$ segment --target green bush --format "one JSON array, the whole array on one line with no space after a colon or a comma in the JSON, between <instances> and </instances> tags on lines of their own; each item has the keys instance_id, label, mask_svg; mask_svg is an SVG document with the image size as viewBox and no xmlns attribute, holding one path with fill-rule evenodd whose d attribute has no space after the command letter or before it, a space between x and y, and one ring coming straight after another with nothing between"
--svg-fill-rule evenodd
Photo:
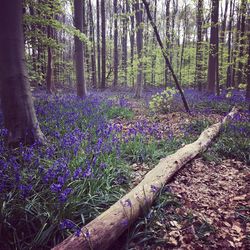
<instances>
[{"instance_id":1,"label":"green bush","mask_svg":"<svg viewBox=\"0 0 250 250\"><path fill-rule=\"evenodd\" d=\"M175 94L177 93L175 89L168 87L163 91L163 92L153 95L151 100L149 104L150 109L155 112L166 113L170 111L171 103Z\"/></svg>"}]
</instances>

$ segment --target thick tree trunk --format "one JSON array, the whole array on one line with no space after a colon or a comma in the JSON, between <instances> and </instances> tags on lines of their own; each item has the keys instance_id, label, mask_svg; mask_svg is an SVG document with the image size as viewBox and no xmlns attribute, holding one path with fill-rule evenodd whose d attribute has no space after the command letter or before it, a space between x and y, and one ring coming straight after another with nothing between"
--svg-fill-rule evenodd
<instances>
[{"instance_id":1,"label":"thick tree trunk","mask_svg":"<svg viewBox=\"0 0 250 250\"><path fill-rule=\"evenodd\" d=\"M198 155L206 150L212 141L218 134L221 128L230 117L231 119L237 110L233 109L222 121L211 126L201 133L200 137L194 142L185 146L177 151L177 152L165 158L161 159L158 165L146 175L144 179L132 190L103 213L84 227L82 229L80 237L75 236L71 236L55 247L54 250L95 249L107 249L138 217L144 209L151 206L158 193L161 189L171 178L179 170L188 162Z\"/></svg>"},{"instance_id":2,"label":"thick tree trunk","mask_svg":"<svg viewBox=\"0 0 250 250\"><path fill-rule=\"evenodd\" d=\"M34 108L29 85L25 63L24 48L24 42L22 26L22 1L18 0L5 0L1 1L0 16L0 31L1 29L0 41L0 95L5 128L8 129L7 143L11 146L19 146L20 141L26 144L31 144L37 141L44 143L45 139L39 127Z\"/></svg>"},{"instance_id":3,"label":"thick tree trunk","mask_svg":"<svg viewBox=\"0 0 250 250\"><path fill-rule=\"evenodd\" d=\"M202 91L202 74L203 76L202 67L202 59L203 61L202 54L203 54L202 51L202 28L203 10L203 0L198 0L197 13L196 21L197 25L197 34L196 53L196 65L195 78L195 82L198 87L198 91Z\"/></svg>"},{"instance_id":4,"label":"thick tree trunk","mask_svg":"<svg viewBox=\"0 0 250 250\"><path fill-rule=\"evenodd\" d=\"M138 68L136 86L136 90L135 97L137 98L141 98L143 85L143 65L141 61L142 56L143 42L143 30L141 25L142 21L142 6L140 0L136 0L134 6L134 7L136 14L136 29L137 27L136 38L137 49L138 59Z\"/></svg>"},{"instance_id":5,"label":"thick tree trunk","mask_svg":"<svg viewBox=\"0 0 250 250\"><path fill-rule=\"evenodd\" d=\"M142 0L142 1L144 5L149 19L154 30L154 32L156 36L156 38L160 47L166 63L172 75L176 85L176 87L178 90L180 94L186 111L189 112L190 112L190 110L187 102L183 92L180 84L179 83L174 71L171 64L170 64L169 60L167 56L166 50L165 50L155 23L154 23L149 9L149 5L146 0Z\"/></svg>"},{"instance_id":6,"label":"thick tree trunk","mask_svg":"<svg viewBox=\"0 0 250 250\"><path fill-rule=\"evenodd\" d=\"M216 90L217 77L218 67L218 41L219 43L218 36L218 15L219 5L219 1L215 0L212 0L212 4L211 21L211 26L210 45L209 54L208 73L208 93L214 94Z\"/></svg>"},{"instance_id":7,"label":"thick tree trunk","mask_svg":"<svg viewBox=\"0 0 250 250\"><path fill-rule=\"evenodd\" d=\"M77 95L82 98L86 96L87 94L86 86L85 82L84 73L84 61L83 44L78 37L75 36L75 59L76 71L77 91ZM75 0L74 1L74 7L75 27L81 32L83 32L83 1Z\"/></svg>"},{"instance_id":8,"label":"thick tree trunk","mask_svg":"<svg viewBox=\"0 0 250 250\"><path fill-rule=\"evenodd\" d=\"M114 60L113 64L114 70L114 75L113 86L116 87L118 83L118 67L119 63L118 48L118 18L117 14L118 14L117 4L117 0L113 0L114 18Z\"/></svg>"},{"instance_id":9,"label":"thick tree trunk","mask_svg":"<svg viewBox=\"0 0 250 250\"><path fill-rule=\"evenodd\" d=\"M101 88L104 89L105 89L106 85L106 31L105 8L105 1L103 0L101 0L101 30L102 40L101 57L101 66L102 70L101 77Z\"/></svg>"}]
</instances>

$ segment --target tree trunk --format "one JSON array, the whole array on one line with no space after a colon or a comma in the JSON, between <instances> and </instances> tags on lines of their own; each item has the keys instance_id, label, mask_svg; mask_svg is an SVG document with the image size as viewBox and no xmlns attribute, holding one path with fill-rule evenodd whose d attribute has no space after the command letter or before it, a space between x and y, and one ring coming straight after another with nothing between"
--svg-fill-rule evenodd
<instances>
[{"instance_id":1,"label":"tree trunk","mask_svg":"<svg viewBox=\"0 0 250 250\"><path fill-rule=\"evenodd\" d=\"M101 0L101 25L102 31L101 29L102 38L102 42L101 57L102 65L101 84L101 88L104 89L105 89L106 85L106 28L105 11L105 0Z\"/></svg>"},{"instance_id":2,"label":"tree trunk","mask_svg":"<svg viewBox=\"0 0 250 250\"><path fill-rule=\"evenodd\" d=\"M97 65L98 73L97 84L99 88L101 85L101 58L100 41L100 11L99 0L96 0L97 17Z\"/></svg>"},{"instance_id":3,"label":"tree trunk","mask_svg":"<svg viewBox=\"0 0 250 250\"><path fill-rule=\"evenodd\" d=\"M232 74L232 86L237 88L238 86L238 81L236 81L237 65L237 59L239 56L239 47L240 29L240 24L241 16L239 10L237 13L237 21L235 34L234 43L233 57ZM240 9L239 2L236 8L236 9Z\"/></svg>"},{"instance_id":4,"label":"tree trunk","mask_svg":"<svg viewBox=\"0 0 250 250\"><path fill-rule=\"evenodd\" d=\"M92 5L91 0L89 0L89 9L90 27L90 38L92 43L91 60L91 66L92 80L92 84L95 89L97 87L96 70L96 53L95 40L94 23L93 16Z\"/></svg>"},{"instance_id":5,"label":"tree trunk","mask_svg":"<svg viewBox=\"0 0 250 250\"><path fill-rule=\"evenodd\" d=\"M246 96L246 100L248 103L249 107L248 108L250 112L250 44L248 44L248 55L247 70L247 83ZM249 17L247 23L248 29L247 27L248 33L248 41L250 41L250 19Z\"/></svg>"},{"instance_id":6,"label":"tree trunk","mask_svg":"<svg viewBox=\"0 0 250 250\"><path fill-rule=\"evenodd\" d=\"M76 71L77 91L77 96L82 98L86 96L87 94L86 86L85 82L84 73L84 60L83 45L79 38L75 36L75 59ZM74 14L75 28L77 29L81 32L83 32L83 1L75 0L74 1Z\"/></svg>"},{"instance_id":7,"label":"tree trunk","mask_svg":"<svg viewBox=\"0 0 250 250\"><path fill-rule=\"evenodd\" d=\"M130 54L131 70L131 79L132 85L134 88L134 47L135 39L134 24L135 20L134 22L134 14L131 14L130 20L131 24L130 39ZM134 6L132 3L131 8L132 6L132 12L134 12Z\"/></svg>"},{"instance_id":8,"label":"tree trunk","mask_svg":"<svg viewBox=\"0 0 250 250\"><path fill-rule=\"evenodd\" d=\"M180 65L179 79L180 83L182 79L182 68L184 57L184 51L186 42L187 30L188 25L187 14L187 6L185 2L184 13L184 21L183 36L183 40L181 48Z\"/></svg>"},{"instance_id":9,"label":"tree trunk","mask_svg":"<svg viewBox=\"0 0 250 250\"><path fill-rule=\"evenodd\" d=\"M169 52L170 48L170 0L167 0L166 3L166 48ZM169 78L168 77L169 72L168 71L168 66L166 62L165 63L165 85L167 88Z\"/></svg>"},{"instance_id":10,"label":"tree trunk","mask_svg":"<svg viewBox=\"0 0 250 250\"><path fill-rule=\"evenodd\" d=\"M218 64L218 15L219 5L219 1L215 0L212 0L212 4L211 21L211 26L210 45L209 54L208 73L208 89L207 87L208 93L215 94L217 80Z\"/></svg>"},{"instance_id":11,"label":"tree trunk","mask_svg":"<svg viewBox=\"0 0 250 250\"><path fill-rule=\"evenodd\" d=\"M243 83L244 68L243 65L242 60L244 52L245 39L244 38L245 34L245 30L246 12L247 2L246 0L242 0L241 3L240 13L241 15L240 35L239 53L239 59L238 75L237 86L242 83Z\"/></svg>"},{"instance_id":12,"label":"tree trunk","mask_svg":"<svg viewBox=\"0 0 250 250\"><path fill-rule=\"evenodd\" d=\"M173 46L175 42L175 21L176 15L178 11L178 3L174 0L173 1L173 6L171 21L171 38L170 49L170 53L169 60L171 65L173 65Z\"/></svg>"},{"instance_id":13,"label":"tree trunk","mask_svg":"<svg viewBox=\"0 0 250 250\"><path fill-rule=\"evenodd\" d=\"M202 30L203 9L203 0L198 0L197 13L196 21L197 25L197 34L196 53L196 65L195 78L195 82L198 87L198 91L202 91L202 78L203 73L202 60L203 60L202 53Z\"/></svg>"},{"instance_id":14,"label":"tree trunk","mask_svg":"<svg viewBox=\"0 0 250 250\"><path fill-rule=\"evenodd\" d=\"M20 142L27 144L32 144L37 141L44 143L45 139L39 127L35 112L29 84L25 62L24 49L24 43L22 21L22 1L18 0L1 0L0 17L1 18L0 27L1 32L0 39L0 93L3 116L4 124L5 127L8 131L7 140L7 144L11 146L19 146Z\"/></svg>"},{"instance_id":15,"label":"tree trunk","mask_svg":"<svg viewBox=\"0 0 250 250\"><path fill-rule=\"evenodd\" d=\"M114 75L113 86L116 87L118 83L118 68L119 64L118 47L118 18L117 13L118 15L117 4L117 0L113 0L114 16Z\"/></svg>"},{"instance_id":16,"label":"tree trunk","mask_svg":"<svg viewBox=\"0 0 250 250\"><path fill-rule=\"evenodd\" d=\"M143 30L141 25L142 21L142 5L140 1L141 0L136 0L134 6L136 18L136 41L137 47L138 61L138 68L136 86L136 90L135 97L137 98L141 98L143 85L143 65L141 60L142 58L143 40Z\"/></svg>"},{"instance_id":17,"label":"tree trunk","mask_svg":"<svg viewBox=\"0 0 250 250\"><path fill-rule=\"evenodd\" d=\"M93 249L106 249L136 220L143 210L150 207L161 189L183 166L199 154L205 151L211 143L214 138L219 134L222 126L226 123L228 119L232 118L237 111L236 109L233 109L222 121L211 126L201 133L200 137L194 142L185 146L174 153L160 160L159 164L149 172L146 175L142 181L133 189L98 217L82 228L81 233L79 237L73 235L69 237L60 244L56 246L53 250Z\"/></svg>"},{"instance_id":18,"label":"tree trunk","mask_svg":"<svg viewBox=\"0 0 250 250\"><path fill-rule=\"evenodd\" d=\"M47 93L52 94L54 90L54 85L52 79L53 72L52 63L53 58L52 53L52 49L50 45L48 45L47 50L48 53L47 58L47 64L46 81ZM52 27L49 25L47 28L47 38L50 39L52 38Z\"/></svg>"},{"instance_id":19,"label":"tree trunk","mask_svg":"<svg viewBox=\"0 0 250 250\"><path fill-rule=\"evenodd\" d=\"M151 63L152 61L151 66L151 80L150 85L155 85L155 72L156 56L156 49L155 42L156 44L155 37L153 34L152 41L152 50L151 55L152 53L151 58L152 56ZM154 22L157 23L157 0L154 0Z\"/></svg>"},{"instance_id":20,"label":"tree trunk","mask_svg":"<svg viewBox=\"0 0 250 250\"><path fill-rule=\"evenodd\" d=\"M160 47L166 63L172 75L176 85L176 87L178 90L181 96L186 112L189 112L190 114L190 110L187 102L181 87L176 76L172 67L167 56L166 50L165 50L155 23L154 23L149 9L149 5L146 0L142 0L142 1L144 5L149 19L154 30L155 36L156 34L156 38Z\"/></svg>"},{"instance_id":21,"label":"tree trunk","mask_svg":"<svg viewBox=\"0 0 250 250\"><path fill-rule=\"evenodd\" d=\"M220 62L220 66L222 70L223 68L223 61L224 57L223 56L224 52L224 48L225 34L227 22L227 16L228 4L228 0L226 0L225 4L224 17L222 18L222 22L220 34L220 56L221 54Z\"/></svg>"},{"instance_id":22,"label":"tree trunk","mask_svg":"<svg viewBox=\"0 0 250 250\"><path fill-rule=\"evenodd\" d=\"M226 86L227 88L232 86L232 64L231 66L232 56L231 44L232 38L232 26L233 16L234 10L235 0L230 0L230 14L228 28L228 53L227 64L228 62L227 71L227 75Z\"/></svg>"},{"instance_id":23,"label":"tree trunk","mask_svg":"<svg viewBox=\"0 0 250 250\"><path fill-rule=\"evenodd\" d=\"M122 20L122 67L123 79L122 84L127 85L127 33L128 19L126 15L127 15L127 0L123 0L122 3L122 15L123 13Z\"/></svg>"}]
</instances>

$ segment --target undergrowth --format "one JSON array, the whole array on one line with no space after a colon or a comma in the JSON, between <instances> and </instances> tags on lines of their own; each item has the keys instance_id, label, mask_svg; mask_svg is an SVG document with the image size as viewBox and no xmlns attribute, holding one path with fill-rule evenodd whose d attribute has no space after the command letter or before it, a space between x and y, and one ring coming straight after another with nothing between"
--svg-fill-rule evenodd
<instances>
[{"instance_id":1,"label":"undergrowth","mask_svg":"<svg viewBox=\"0 0 250 250\"><path fill-rule=\"evenodd\" d=\"M0 249L47 249L59 243L71 233L80 234L80 228L105 210L126 192L129 182L129 170L128 163L121 153L125 138L130 141L134 141L135 135L126 136L121 133L119 126L109 123L109 119L115 117L129 118L133 114L125 104L125 100L111 101L104 101L91 97L82 100L73 96L61 97L40 97L36 102L36 110L41 128L49 142L47 146L41 146L37 143L28 147L21 145L15 149L7 149L4 144L4 137L7 132L4 128L0 128L0 175L1 179L0 188Z\"/></svg>"},{"instance_id":2,"label":"undergrowth","mask_svg":"<svg viewBox=\"0 0 250 250\"><path fill-rule=\"evenodd\" d=\"M178 148L195 140L203 130L212 124L209 119L200 120L194 119L189 124L182 127L180 135L173 137L170 130L168 138L161 138L160 132L157 127L153 128L148 126L143 122L132 128L125 127L114 119L132 119L134 115L124 97L111 100L102 100L92 96L83 100L70 96L64 97L39 97L36 102L36 110L41 128L49 142L46 147L42 147L37 143L29 147L20 144L20 148L12 149L5 148L4 137L7 131L3 128L0 129L0 222L0 246L4 249L47 249L59 243L65 238L72 233L79 235L81 227L105 210L127 192L131 180L130 175L130 165L134 163L147 163L151 165L157 164L160 159L175 152ZM249 113L242 112L231 121L224 128L220 135L203 156L206 160L218 162L225 158L234 158L249 163L250 141L250 130ZM130 232L128 242L137 241L145 247L149 241L161 242L161 238L156 234L164 219L179 220L171 209L180 206L181 202L171 194L163 192L145 218L140 220ZM198 112L213 112L223 114L231 108L227 99L212 101L197 99L197 103L190 104ZM202 222L200 226L200 239L209 226ZM170 212L165 215L166 207L170 208ZM192 221L192 215L184 219Z\"/></svg>"}]
</instances>

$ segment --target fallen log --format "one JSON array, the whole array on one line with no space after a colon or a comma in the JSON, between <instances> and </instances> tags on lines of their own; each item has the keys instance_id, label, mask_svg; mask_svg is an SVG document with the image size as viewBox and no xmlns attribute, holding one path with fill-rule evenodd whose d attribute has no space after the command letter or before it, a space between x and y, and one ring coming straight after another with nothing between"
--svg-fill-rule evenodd
<instances>
[{"instance_id":1,"label":"fallen log","mask_svg":"<svg viewBox=\"0 0 250 250\"><path fill-rule=\"evenodd\" d=\"M221 128L230 117L231 119L238 110L234 107L232 110L222 121L211 126L202 132L198 139L194 142L185 146L174 153L160 160L159 164L149 172L139 184L127 194L119 200L107 210L88 224L82 228L80 236L71 235L61 243L53 248L54 250L99 249L107 249L138 217L142 211L151 206L158 192L177 171L188 162L202 152L206 150L211 142L218 134Z\"/></svg>"}]
</instances>

